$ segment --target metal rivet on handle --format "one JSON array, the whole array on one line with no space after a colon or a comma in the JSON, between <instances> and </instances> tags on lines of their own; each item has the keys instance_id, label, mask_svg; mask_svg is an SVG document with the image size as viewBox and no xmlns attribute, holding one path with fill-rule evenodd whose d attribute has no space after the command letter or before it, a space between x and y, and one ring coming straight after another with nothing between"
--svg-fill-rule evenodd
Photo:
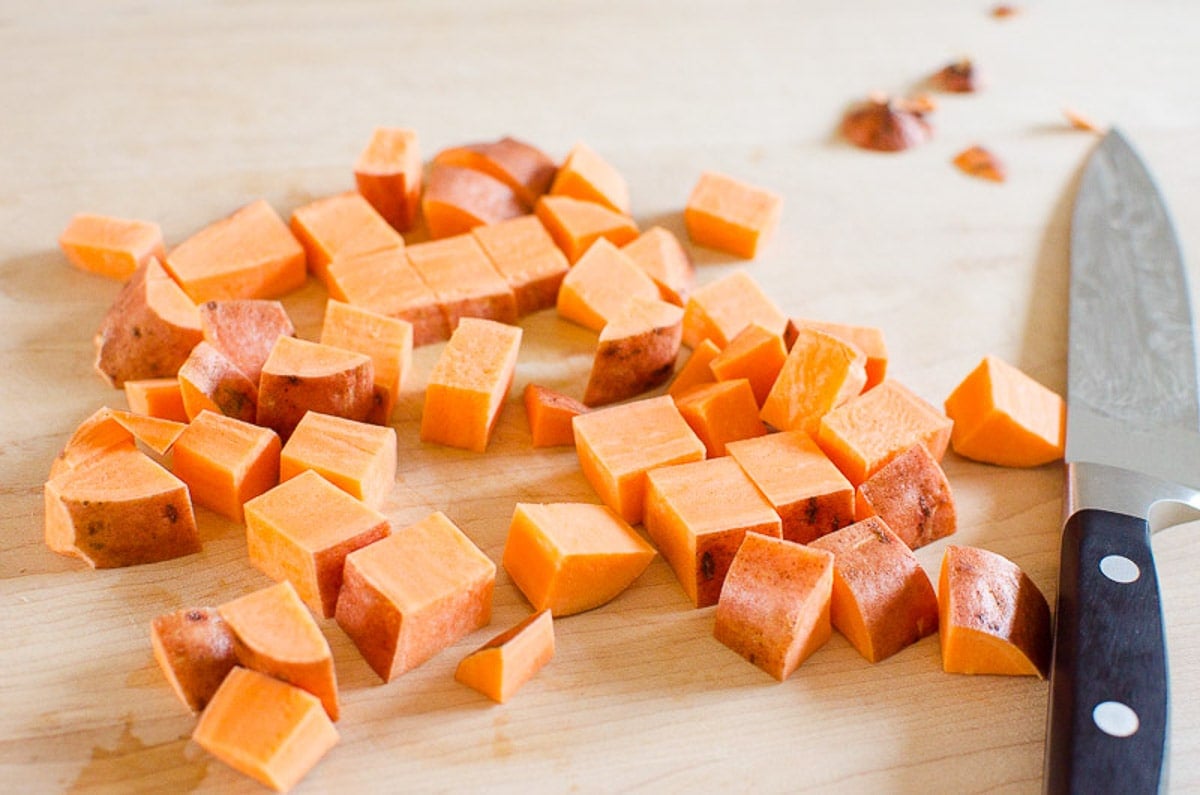
<instances>
[{"instance_id":1,"label":"metal rivet on handle","mask_svg":"<svg viewBox=\"0 0 1200 795\"><path fill-rule=\"evenodd\" d=\"M1121 555L1113 554L1104 557L1099 563L1100 571L1110 580L1118 583L1127 584L1136 581L1140 575L1140 570L1136 563L1130 559Z\"/></svg>"},{"instance_id":2,"label":"metal rivet on handle","mask_svg":"<svg viewBox=\"0 0 1200 795\"><path fill-rule=\"evenodd\" d=\"M1095 706L1092 713L1093 721L1100 730L1111 736L1120 738L1129 737L1138 731L1139 725L1139 720L1136 712L1124 703L1113 701L1104 701Z\"/></svg>"}]
</instances>

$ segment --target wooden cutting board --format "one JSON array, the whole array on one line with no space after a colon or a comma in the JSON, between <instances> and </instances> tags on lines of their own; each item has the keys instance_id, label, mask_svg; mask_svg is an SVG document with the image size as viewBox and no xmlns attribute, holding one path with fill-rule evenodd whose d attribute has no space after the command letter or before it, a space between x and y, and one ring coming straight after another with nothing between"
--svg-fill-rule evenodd
<instances>
[{"instance_id":1,"label":"wooden cutting board","mask_svg":"<svg viewBox=\"0 0 1200 795\"><path fill-rule=\"evenodd\" d=\"M455 144L515 134L561 158L577 139L588 142L628 177L637 222L683 232L680 209L701 170L721 170L785 195L780 232L753 263L693 248L701 283L745 267L789 314L880 326L888 336L892 375L937 405L985 353L999 354L1057 390L1065 387L1067 222L1079 168L1096 137L1067 128L1061 110L1070 104L1102 124L1120 123L1150 162L1174 211L1185 253L1200 258L1200 110L1191 76L1200 73L1200 11L1182 0L1139 6L1100 0L1035 5L998 21L985 3L537 3L257 4L8 3L0 7L0 230L0 721L0 780L19 791L251 792L260 789L189 742L194 720L173 697L151 657L147 628L154 615L187 605L214 604L268 584L246 561L243 528L200 511L204 553L155 566L93 572L43 546L41 486L51 461L76 424L99 406L124 404L91 370L92 334L119 285L69 268L54 241L76 210L158 220L171 244L253 198L266 197L280 212L352 186L350 164L376 124L417 128L426 155ZM780 685L711 638L713 610L692 610L666 564L657 560L631 589L605 608L559 621L557 658L510 703L497 707L451 679L458 658L530 609L504 573L498 577L494 623L393 683L382 685L334 623L326 622L344 698L340 743L300 785L298 792L470 790L537 791L685 790L1034 791L1040 787L1047 682L942 674L936 637L872 666L838 636ZM441 345L420 349L396 417L401 473L385 510L399 524L442 509L497 561L516 501L595 500L570 449L532 450L517 394L531 380L580 395L596 339L549 312L528 316L515 386L486 455L422 445L417 438L424 382ZM960 532L917 553L933 577L947 542L978 545L1011 557L1054 599L1061 484L1060 467L1005 471L948 455L945 465L958 501ZM1200 788L1200 585L1194 525L1156 536L1173 675L1171 784L1180 790ZM938 96L934 141L902 155L867 154L837 141L835 127L846 104L874 89L906 93L945 61L972 55L989 80L977 96ZM976 142L992 148L1009 166L1005 185L969 179L949 166L954 153ZM303 336L315 335L325 292L315 282L285 300Z\"/></svg>"}]
</instances>

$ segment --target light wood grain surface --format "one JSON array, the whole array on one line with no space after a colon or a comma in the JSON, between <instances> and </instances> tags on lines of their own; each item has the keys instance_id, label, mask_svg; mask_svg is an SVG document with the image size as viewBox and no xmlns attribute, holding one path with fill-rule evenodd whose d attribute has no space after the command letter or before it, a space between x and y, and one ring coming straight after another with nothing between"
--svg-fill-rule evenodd
<instances>
[{"instance_id":1,"label":"light wood grain surface","mask_svg":"<svg viewBox=\"0 0 1200 795\"><path fill-rule=\"evenodd\" d=\"M682 234L681 207L701 169L722 170L785 195L783 225L757 261L746 263L694 249L701 282L745 266L789 314L882 326L892 354L892 374L937 404L986 352L1001 355L1056 389L1065 388L1067 218L1081 163L1096 137L1065 127L1064 106L1124 128L1152 166L1173 211L1185 253L1200 261L1200 10L1185 0L1137 4L1103 0L1022 3L1019 16L996 21L987 2L337 3L31 3L9 0L0 9L0 584L0 789L32 792L153 791L253 792L260 790L188 741L195 721L174 698L151 658L147 626L154 615L186 605L215 604L268 584L247 562L242 528L201 511L204 553L164 564L97 572L49 552L42 542L41 487L52 458L77 423L102 404L124 404L92 371L92 335L119 285L69 268L54 242L70 215L81 210L158 220L171 244L244 203L265 196L284 215L304 201L352 187L351 163L375 124L415 127L427 156L449 145L515 134L561 158L576 140L586 141L627 175L640 224L661 223ZM838 636L780 685L712 639L712 610L693 610L661 559L611 605L558 622L558 657L509 704L497 707L451 679L458 658L529 610L504 572L498 578L494 622L410 674L383 686L334 623L325 623L343 690L342 741L301 784L297 792L516 791L1036 791L1040 786L1047 682L942 674L935 637L871 666ZM416 439L424 381L441 345L421 349L396 417L402 470L385 510L400 524L442 509L497 561L515 501L594 500L570 449L532 451L517 393L531 379L581 394L595 337L545 312L527 318L515 386L488 452L481 456L422 444ZM1005 471L948 455L945 464L960 507L957 543L981 545L1014 559L1054 598L1062 482L1059 466ZM1172 680L1170 783L1175 791L1200 790L1200 560L1193 525L1157 535ZM973 56L989 81L979 95L939 97L934 141L894 157L853 150L833 135L845 104L875 89L902 93L956 56ZM1003 186L966 178L948 164L955 152L975 142L992 148L1010 168ZM303 336L314 334L325 293L314 283L286 301ZM917 553L935 576L946 541Z\"/></svg>"}]
</instances>

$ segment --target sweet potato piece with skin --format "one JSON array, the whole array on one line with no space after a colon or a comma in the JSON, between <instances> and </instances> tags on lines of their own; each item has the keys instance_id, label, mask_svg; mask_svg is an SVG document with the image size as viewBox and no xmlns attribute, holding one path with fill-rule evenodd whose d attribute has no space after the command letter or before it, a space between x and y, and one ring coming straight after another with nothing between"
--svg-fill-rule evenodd
<instances>
[{"instance_id":1,"label":"sweet potato piece with skin","mask_svg":"<svg viewBox=\"0 0 1200 795\"><path fill-rule=\"evenodd\" d=\"M319 199L294 210L289 223L290 229L305 251L308 270L324 283L328 284L328 264L337 256L343 257L367 254L390 249L404 249L404 240L373 207L356 190Z\"/></svg>"},{"instance_id":2,"label":"sweet potato piece with skin","mask_svg":"<svg viewBox=\"0 0 1200 795\"><path fill-rule=\"evenodd\" d=\"M705 339L697 346L693 350L689 358L678 372L668 389L668 394L675 399L681 397L696 386L716 382L710 367L711 362L721 350L711 340Z\"/></svg>"},{"instance_id":3,"label":"sweet potato piece with skin","mask_svg":"<svg viewBox=\"0 0 1200 795\"><path fill-rule=\"evenodd\" d=\"M279 337L261 374L256 423L274 429L285 442L307 411L313 411L358 421L365 422L374 405L374 371L371 359L365 355L329 346L288 337Z\"/></svg>"},{"instance_id":4,"label":"sweet potato piece with skin","mask_svg":"<svg viewBox=\"0 0 1200 795\"><path fill-rule=\"evenodd\" d=\"M690 256L673 233L663 227L655 226L643 232L634 240L624 245L621 249L633 262L653 279L660 291L660 297L665 301L683 307L694 286L695 272Z\"/></svg>"},{"instance_id":5,"label":"sweet potato piece with skin","mask_svg":"<svg viewBox=\"0 0 1200 795\"><path fill-rule=\"evenodd\" d=\"M507 136L496 141L463 145L441 151L432 159L435 165L450 165L480 171L504 183L516 194L517 198L527 210L531 209L538 198L548 190L554 178L557 168L555 162L541 150L525 142Z\"/></svg>"},{"instance_id":6,"label":"sweet potato piece with skin","mask_svg":"<svg viewBox=\"0 0 1200 795\"><path fill-rule=\"evenodd\" d=\"M602 330L583 400L586 405L595 406L615 402L641 394L666 382L673 371L681 342L682 328L682 309L657 298L635 296L626 303L625 308L611 319Z\"/></svg>"},{"instance_id":7,"label":"sweet potato piece with skin","mask_svg":"<svg viewBox=\"0 0 1200 795\"><path fill-rule=\"evenodd\" d=\"M401 249L388 249L370 254L334 258L328 267L329 281L327 285L332 298L386 316L405 320L413 325L413 346L420 346L449 338L450 331L447 320L432 289L425 282Z\"/></svg>"},{"instance_id":8,"label":"sweet potato piece with skin","mask_svg":"<svg viewBox=\"0 0 1200 795\"><path fill-rule=\"evenodd\" d=\"M136 451L136 441L131 431L124 425L116 420L112 408L102 407L80 423L51 465L49 476L52 479L63 472L80 467L102 454L111 450Z\"/></svg>"},{"instance_id":9,"label":"sweet potato piece with skin","mask_svg":"<svg viewBox=\"0 0 1200 795\"><path fill-rule=\"evenodd\" d=\"M767 429L758 416L758 408L749 382L745 378L698 386L675 399L678 409L691 428L705 444L708 458L726 455L728 442L766 435Z\"/></svg>"},{"instance_id":10,"label":"sweet potato piece with skin","mask_svg":"<svg viewBox=\"0 0 1200 795\"><path fill-rule=\"evenodd\" d=\"M417 215L422 184L422 164L417 133L411 129L378 127L357 160L354 169L358 192L399 232L406 232L412 227Z\"/></svg>"},{"instance_id":11,"label":"sweet potato piece with skin","mask_svg":"<svg viewBox=\"0 0 1200 795\"><path fill-rule=\"evenodd\" d=\"M126 380L135 380L170 377L175 375L194 347L203 338L198 310L191 300L169 276L157 259L151 259L137 270L123 287L108 311L94 340L97 353L96 368L112 386L120 388Z\"/></svg>"},{"instance_id":12,"label":"sweet potato piece with skin","mask_svg":"<svg viewBox=\"0 0 1200 795\"><path fill-rule=\"evenodd\" d=\"M516 296L505 279L495 269L473 235L463 234L411 246L406 249L406 255L413 268L433 291L450 332L454 331L462 317L484 318L513 325L517 319Z\"/></svg>"},{"instance_id":13,"label":"sweet potato piece with skin","mask_svg":"<svg viewBox=\"0 0 1200 795\"><path fill-rule=\"evenodd\" d=\"M723 348L750 323L757 323L772 333L783 334L788 318L745 270L737 270L696 289L688 299L685 306L683 343L694 349L703 339L709 339L719 348Z\"/></svg>"},{"instance_id":14,"label":"sweet potato piece with skin","mask_svg":"<svg viewBox=\"0 0 1200 795\"><path fill-rule=\"evenodd\" d=\"M432 239L440 239L470 232L473 228L521 216L527 212L512 189L505 183L481 171L445 164L435 163L430 172L421 202L426 227Z\"/></svg>"},{"instance_id":15,"label":"sweet potato piece with skin","mask_svg":"<svg viewBox=\"0 0 1200 795\"><path fill-rule=\"evenodd\" d=\"M788 353L781 336L756 323L751 323L735 336L710 362L710 368L717 381L723 381L744 378L749 380L757 406L763 406L785 363Z\"/></svg>"},{"instance_id":16,"label":"sweet potato piece with skin","mask_svg":"<svg viewBox=\"0 0 1200 795\"><path fill-rule=\"evenodd\" d=\"M319 343L364 354L371 359L374 370L374 403L366 421L380 425L388 424L398 396L407 376L412 371L412 353L414 337L413 325L409 321L384 316L361 307L330 299L327 303Z\"/></svg>"},{"instance_id":17,"label":"sweet potato piece with skin","mask_svg":"<svg viewBox=\"0 0 1200 795\"><path fill-rule=\"evenodd\" d=\"M688 200L684 212L684 218L690 239L695 244L712 248L751 260L773 234L779 222L782 208L782 197L772 191L751 185L722 174L706 172L701 175Z\"/></svg>"},{"instance_id":18,"label":"sweet potato piece with skin","mask_svg":"<svg viewBox=\"0 0 1200 795\"><path fill-rule=\"evenodd\" d=\"M595 202L581 200L565 196L543 195L535 204L535 213L570 263L575 263L598 239L603 238L618 247L630 242L638 236L637 226L631 218Z\"/></svg>"},{"instance_id":19,"label":"sweet potato piece with skin","mask_svg":"<svg viewBox=\"0 0 1200 795\"><path fill-rule=\"evenodd\" d=\"M879 516L912 550L956 532L956 510L950 486L942 469L921 443L893 458L859 486L856 493L856 518L860 521L872 516Z\"/></svg>"},{"instance_id":20,"label":"sweet potato piece with skin","mask_svg":"<svg viewBox=\"0 0 1200 795\"><path fill-rule=\"evenodd\" d=\"M878 328L806 319L790 318L784 336L786 347L790 350L796 339L800 328L806 328L821 331L844 340L862 350L867 357L865 367L867 375L867 381L862 391L867 391L882 382L886 376L888 360L888 352L882 331Z\"/></svg>"},{"instance_id":21,"label":"sweet potato piece with skin","mask_svg":"<svg viewBox=\"0 0 1200 795\"><path fill-rule=\"evenodd\" d=\"M200 551L201 545L186 484L136 449L110 449L73 468L65 470L48 481L44 487L46 543L53 551L79 557L94 568L111 568L163 561Z\"/></svg>"},{"instance_id":22,"label":"sweet potato piece with skin","mask_svg":"<svg viewBox=\"0 0 1200 795\"><path fill-rule=\"evenodd\" d=\"M260 199L247 205L196 233L173 249L167 256L165 266L193 302L247 298L272 298L287 294L303 286L307 277L304 250L292 235L287 225L265 200Z\"/></svg>"},{"instance_id":23,"label":"sweet potato piece with skin","mask_svg":"<svg viewBox=\"0 0 1200 795\"><path fill-rule=\"evenodd\" d=\"M826 413L860 393L866 382L865 354L854 346L834 336L802 328L763 404L761 414L762 420L779 430L801 430L811 434L817 431L821 419Z\"/></svg>"},{"instance_id":24,"label":"sweet potato piece with skin","mask_svg":"<svg viewBox=\"0 0 1200 795\"><path fill-rule=\"evenodd\" d=\"M397 438L394 428L363 423L310 411L304 415L281 452L280 479L287 480L310 468L351 496L376 509L381 507L395 483L397 467Z\"/></svg>"},{"instance_id":25,"label":"sweet potato piece with skin","mask_svg":"<svg viewBox=\"0 0 1200 795\"><path fill-rule=\"evenodd\" d=\"M495 637L461 660L455 671L455 680L476 690L498 703L504 703L554 657L555 648L553 621L550 611L542 610Z\"/></svg>"},{"instance_id":26,"label":"sweet potato piece with skin","mask_svg":"<svg viewBox=\"0 0 1200 795\"><path fill-rule=\"evenodd\" d=\"M258 390L256 385L226 356L206 341L197 344L179 370L178 377L185 412L191 420L207 410L247 422L254 422L257 414Z\"/></svg>"},{"instance_id":27,"label":"sweet potato piece with skin","mask_svg":"<svg viewBox=\"0 0 1200 795\"><path fill-rule=\"evenodd\" d=\"M59 238L59 245L71 264L80 269L121 281L129 279L137 269L154 257L161 261L165 256L162 233L158 225L148 221L118 218L87 213L74 215Z\"/></svg>"},{"instance_id":28,"label":"sweet potato piece with skin","mask_svg":"<svg viewBox=\"0 0 1200 795\"><path fill-rule=\"evenodd\" d=\"M554 306L561 283L570 266L564 255L536 216L526 215L486 226L475 227L472 233L495 268L514 291L518 314L523 315Z\"/></svg>"},{"instance_id":29,"label":"sweet potato piece with skin","mask_svg":"<svg viewBox=\"0 0 1200 795\"><path fill-rule=\"evenodd\" d=\"M730 565L715 613L714 637L779 681L785 681L796 668L831 637L831 603L833 583L834 556L827 551L757 534L747 534Z\"/></svg>"},{"instance_id":30,"label":"sweet potato piece with skin","mask_svg":"<svg viewBox=\"0 0 1200 795\"><path fill-rule=\"evenodd\" d=\"M226 678L201 716L192 736L197 744L234 769L279 792L291 790L340 738L315 695L258 672L236 666Z\"/></svg>"},{"instance_id":31,"label":"sweet potato piece with skin","mask_svg":"<svg viewBox=\"0 0 1200 795\"><path fill-rule=\"evenodd\" d=\"M659 291L652 279L637 267L608 240L598 239L568 272L562 281L558 294L556 308L561 317L600 333L608 323L622 312L633 297L638 296L647 299L659 299Z\"/></svg>"},{"instance_id":32,"label":"sweet potato piece with skin","mask_svg":"<svg viewBox=\"0 0 1200 795\"><path fill-rule=\"evenodd\" d=\"M1034 675L1044 679L1048 672L1052 650L1051 615L1047 601L1036 585L1017 565L1000 555L983 549L950 545L945 549L940 573L938 593L941 650L944 671L951 673L1015 675Z\"/></svg>"},{"instance_id":33,"label":"sweet potato piece with skin","mask_svg":"<svg viewBox=\"0 0 1200 795\"><path fill-rule=\"evenodd\" d=\"M183 403L180 385L177 377L125 381L123 386L130 411L147 416L180 422L187 422L188 418Z\"/></svg>"},{"instance_id":34,"label":"sweet potato piece with skin","mask_svg":"<svg viewBox=\"0 0 1200 795\"><path fill-rule=\"evenodd\" d=\"M202 411L182 433L174 448L172 465L174 473L187 484L194 502L234 521L242 522L244 503L278 484L280 475L280 439L272 430L209 411Z\"/></svg>"},{"instance_id":35,"label":"sweet potato piece with skin","mask_svg":"<svg viewBox=\"0 0 1200 795\"><path fill-rule=\"evenodd\" d=\"M597 203L623 215L630 215L630 203L628 186L623 176L610 164L584 143L580 142L575 145L559 168L549 191L552 195L569 197Z\"/></svg>"},{"instance_id":36,"label":"sweet potato piece with skin","mask_svg":"<svg viewBox=\"0 0 1200 795\"><path fill-rule=\"evenodd\" d=\"M532 447L566 446L574 444L573 418L590 410L588 406L568 396L530 382L526 387L523 398L531 431Z\"/></svg>"},{"instance_id":37,"label":"sweet potato piece with skin","mask_svg":"<svg viewBox=\"0 0 1200 795\"><path fill-rule=\"evenodd\" d=\"M198 307L204 339L228 358L252 383L257 384L264 363L279 336L295 336L295 327L280 301L261 299L241 299L224 301L208 301Z\"/></svg>"},{"instance_id":38,"label":"sweet potato piece with skin","mask_svg":"<svg viewBox=\"0 0 1200 795\"><path fill-rule=\"evenodd\" d=\"M932 584L908 546L879 518L873 517L846 527L810 542L812 548L825 550L834 554L834 574L831 611L832 623L869 662L877 663L938 630L938 602Z\"/></svg>"},{"instance_id":39,"label":"sweet potato piece with skin","mask_svg":"<svg viewBox=\"0 0 1200 795\"><path fill-rule=\"evenodd\" d=\"M224 679L237 663L233 635L215 608L188 608L155 617L151 625L151 640L154 657L175 693L190 710L196 713L202 712Z\"/></svg>"}]
</instances>

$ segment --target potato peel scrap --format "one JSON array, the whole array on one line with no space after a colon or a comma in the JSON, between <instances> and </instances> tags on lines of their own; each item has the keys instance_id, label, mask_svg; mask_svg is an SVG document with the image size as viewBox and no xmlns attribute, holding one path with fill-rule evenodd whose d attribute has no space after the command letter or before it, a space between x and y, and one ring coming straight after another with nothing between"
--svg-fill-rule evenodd
<instances>
[{"instance_id":1,"label":"potato peel scrap","mask_svg":"<svg viewBox=\"0 0 1200 795\"><path fill-rule=\"evenodd\" d=\"M967 148L953 158L953 164L967 175L996 182L1005 182L1007 174L1003 164L994 154L982 147L977 145Z\"/></svg>"},{"instance_id":2,"label":"potato peel scrap","mask_svg":"<svg viewBox=\"0 0 1200 795\"><path fill-rule=\"evenodd\" d=\"M978 91L982 86L979 75L979 71L971 59L964 57L946 65L930 77L930 83L939 90L952 93L973 93Z\"/></svg>"},{"instance_id":3,"label":"potato peel scrap","mask_svg":"<svg viewBox=\"0 0 1200 795\"><path fill-rule=\"evenodd\" d=\"M894 100L885 95L874 94L865 101L855 104L846 112L841 125L841 134L857 147L883 152L895 152L902 151L929 140L932 135L932 128L925 118L931 103L922 103L918 101Z\"/></svg>"},{"instance_id":4,"label":"potato peel scrap","mask_svg":"<svg viewBox=\"0 0 1200 795\"><path fill-rule=\"evenodd\" d=\"M1068 123L1073 129L1088 132L1099 134L1103 132L1101 128L1088 118L1070 108L1064 108L1063 113Z\"/></svg>"},{"instance_id":5,"label":"potato peel scrap","mask_svg":"<svg viewBox=\"0 0 1200 795\"><path fill-rule=\"evenodd\" d=\"M993 18L1000 19L1009 18L1020 13L1020 8L1016 6L1008 4L997 4L991 9L990 13Z\"/></svg>"}]
</instances>

